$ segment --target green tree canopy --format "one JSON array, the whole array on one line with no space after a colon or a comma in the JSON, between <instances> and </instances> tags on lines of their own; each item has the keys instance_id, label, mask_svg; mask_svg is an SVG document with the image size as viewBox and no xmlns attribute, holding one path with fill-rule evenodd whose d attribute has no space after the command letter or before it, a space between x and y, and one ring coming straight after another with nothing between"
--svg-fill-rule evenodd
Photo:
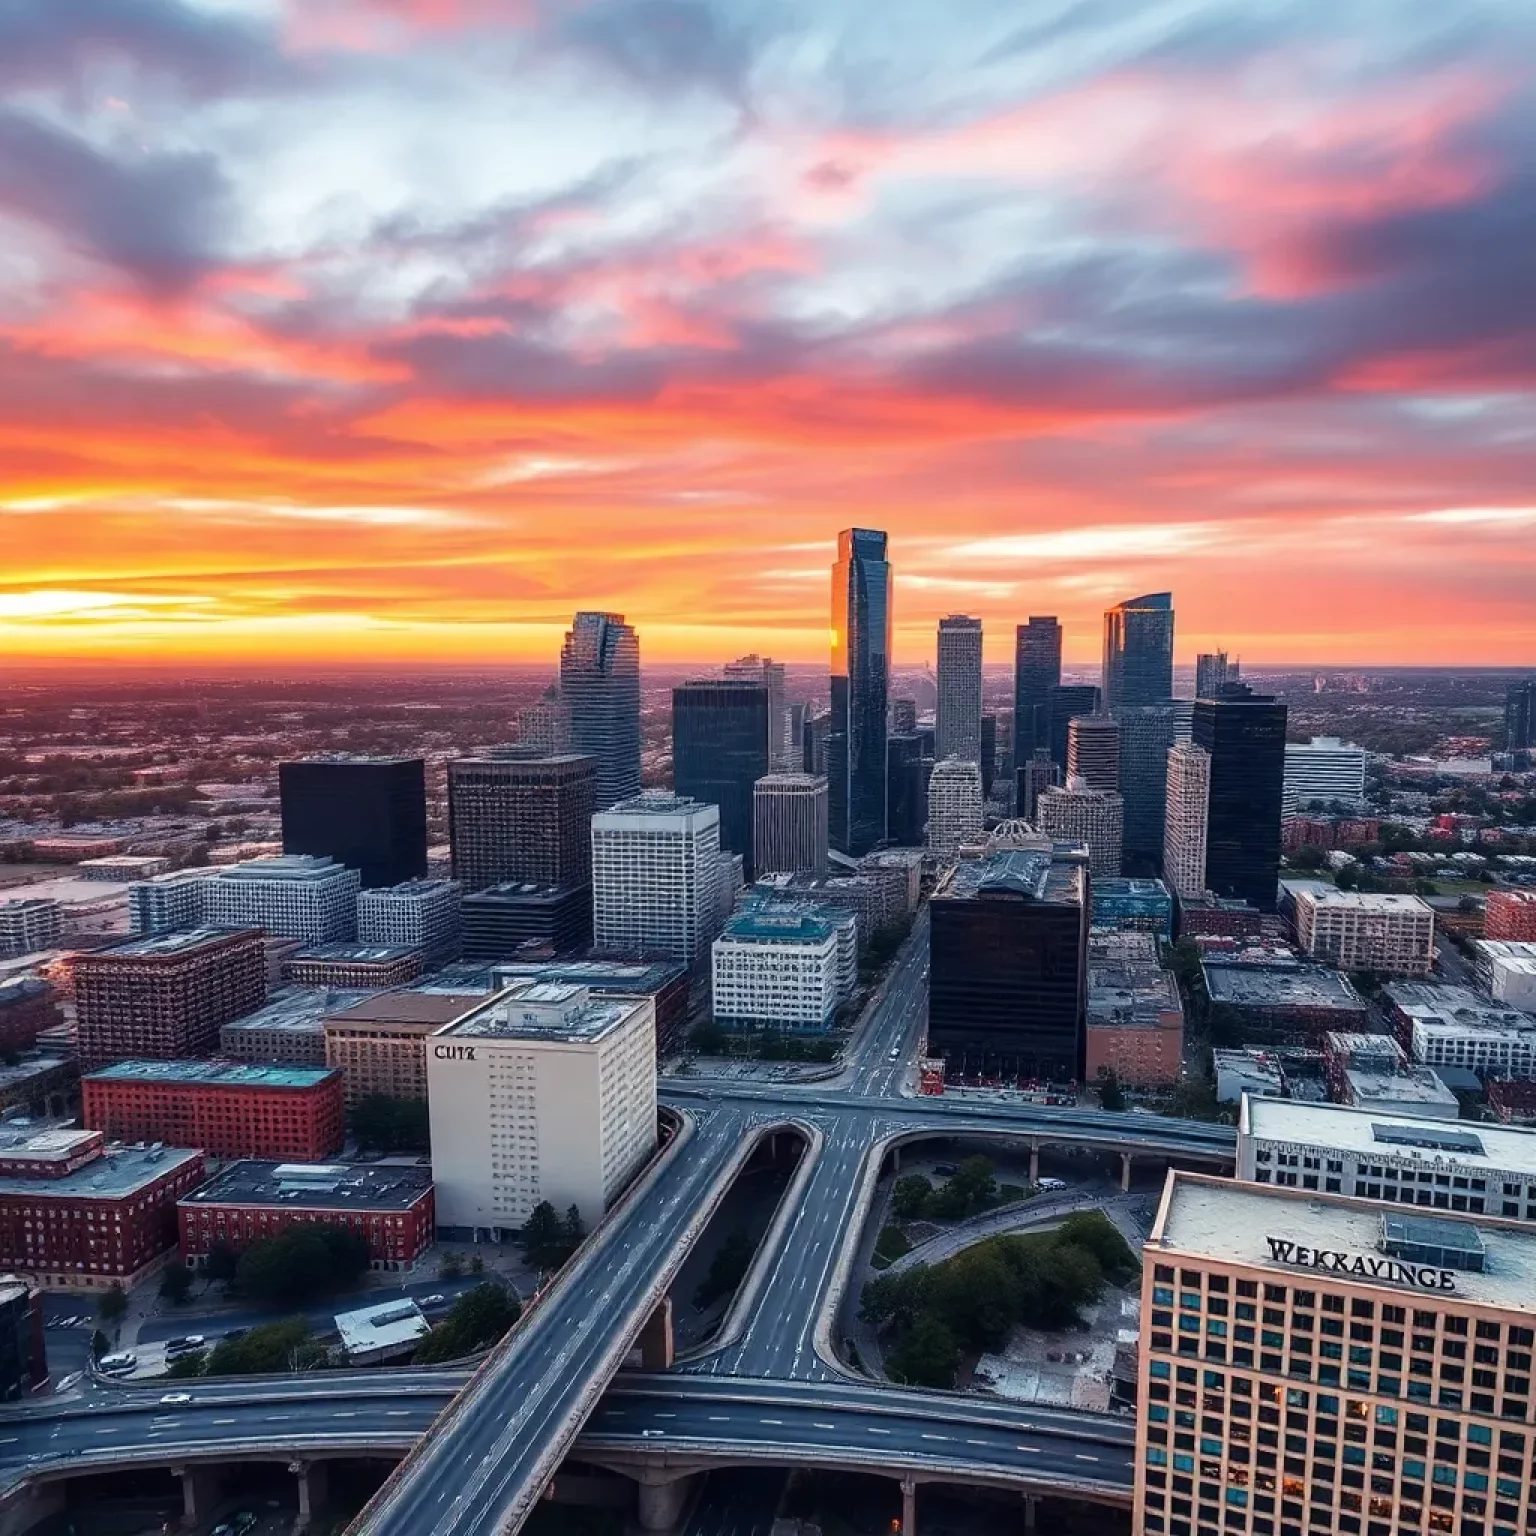
<instances>
[{"instance_id":1,"label":"green tree canopy","mask_svg":"<svg viewBox=\"0 0 1536 1536\"><path fill-rule=\"evenodd\" d=\"M413 1359L418 1364L441 1363L463 1357L494 1344L521 1316L521 1304L518 1298L496 1282L485 1282L462 1294L456 1301L446 1317L420 1341Z\"/></svg>"},{"instance_id":2,"label":"green tree canopy","mask_svg":"<svg viewBox=\"0 0 1536 1536\"><path fill-rule=\"evenodd\" d=\"M934 1192L934 1187L926 1176L919 1174L911 1174L901 1177L896 1181L892 1191L892 1211L899 1221L915 1220L923 1215Z\"/></svg>"}]
</instances>

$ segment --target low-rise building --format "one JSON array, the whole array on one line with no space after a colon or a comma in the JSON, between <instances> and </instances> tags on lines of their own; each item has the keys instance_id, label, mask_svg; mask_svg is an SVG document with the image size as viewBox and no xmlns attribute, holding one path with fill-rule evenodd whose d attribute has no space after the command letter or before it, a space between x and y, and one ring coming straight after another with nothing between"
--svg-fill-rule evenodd
<instances>
[{"instance_id":1,"label":"low-rise building","mask_svg":"<svg viewBox=\"0 0 1536 1536\"><path fill-rule=\"evenodd\" d=\"M1280 1060L1275 1053L1251 1048L1215 1048L1212 1053L1216 1097L1220 1103L1239 1102L1246 1096L1280 1098L1285 1092L1285 1077Z\"/></svg>"},{"instance_id":2,"label":"low-rise building","mask_svg":"<svg viewBox=\"0 0 1536 1536\"><path fill-rule=\"evenodd\" d=\"M1399 983L1384 988L1398 1033L1415 1060L1432 1067L1458 1067L1472 1071L1480 1077L1536 1078L1536 1018L1519 1010L1491 1002L1464 987L1433 982Z\"/></svg>"},{"instance_id":3,"label":"low-rise building","mask_svg":"<svg viewBox=\"0 0 1536 1536\"><path fill-rule=\"evenodd\" d=\"M487 990L498 990L518 982L562 982L588 988L594 997L647 997L653 1002L659 1056L678 1045L686 1028L690 988L688 968L682 962L665 959L649 961L593 958L531 962L502 963L489 968ZM853 963L856 978L856 954Z\"/></svg>"},{"instance_id":4,"label":"low-rise building","mask_svg":"<svg viewBox=\"0 0 1536 1536\"><path fill-rule=\"evenodd\" d=\"M353 940L355 935L360 873L327 857L297 854L285 854L249 860L209 872L203 886L204 921L224 927L259 927L271 934L317 945Z\"/></svg>"},{"instance_id":5,"label":"low-rise building","mask_svg":"<svg viewBox=\"0 0 1536 1536\"><path fill-rule=\"evenodd\" d=\"M45 1118L64 1117L70 1114L78 1096L79 1074L73 1060L63 1055L40 1052L29 1052L0 1065L0 1111L21 1110L28 1114Z\"/></svg>"},{"instance_id":6,"label":"low-rise building","mask_svg":"<svg viewBox=\"0 0 1536 1536\"><path fill-rule=\"evenodd\" d=\"M1486 911L1484 933L1485 938L1528 942L1536 941L1536 891L1528 889L1509 889L1500 887L1489 889L1486 896Z\"/></svg>"},{"instance_id":7,"label":"low-rise building","mask_svg":"<svg viewBox=\"0 0 1536 1536\"><path fill-rule=\"evenodd\" d=\"M210 876L206 869L186 869L160 873L135 881L128 886L130 932L138 936L149 936L198 928L204 921L204 888Z\"/></svg>"},{"instance_id":8,"label":"low-rise building","mask_svg":"<svg viewBox=\"0 0 1536 1536\"><path fill-rule=\"evenodd\" d=\"M1163 880L1112 876L1095 876L1092 881L1092 902L1091 921L1094 927L1148 932L1167 943L1173 939L1173 897Z\"/></svg>"},{"instance_id":9,"label":"low-rise building","mask_svg":"<svg viewBox=\"0 0 1536 1536\"><path fill-rule=\"evenodd\" d=\"M348 1359L354 1366L409 1360L419 1342L430 1330L430 1324L415 1299L398 1297L374 1305L334 1315L335 1328Z\"/></svg>"},{"instance_id":10,"label":"low-rise building","mask_svg":"<svg viewBox=\"0 0 1536 1536\"><path fill-rule=\"evenodd\" d=\"M1486 1084L1486 1097L1489 1108L1502 1124L1528 1125L1536 1124L1536 1081L1525 1079L1495 1079Z\"/></svg>"},{"instance_id":11,"label":"low-rise building","mask_svg":"<svg viewBox=\"0 0 1536 1536\"><path fill-rule=\"evenodd\" d=\"M446 1235L478 1240L520 1228L535 1205L546 1200L562 1213L574 1204L588 1226L596 1222L651 1155L657 1142L654 1008L648 999L595 998L586 987L533 982L506 989L430 1037L428 1079L434 1171L438 1185L438 1222Z\"/></svg>"},{"instance_id":12,"label":"low-rise building","mask_svg":"<svg viewBox=\"0 0 1536 1536\"><path fill-rule=\"evenodd\" d=\"M75 867L82 878L93 880L129 882L145 880L166 872L170 866L170 858L154 855L115 854L102 857L82 860Z\"/></svg>"},{"instance_id":13,"label":"low-rise building","mask_svg":"<svg viewBox=\"0 0 1536 1536\"><path fill-rule=\"evenodd\" d=\"M0 1267L27 1277L46 1289L107 1287L115 1281L129 1289L157 1267L174 1244L176 1200L204 1180L204 1160L201 1151L161 1146L108 1146L100 1131L0 1127Z\"/></svg>"},{"instance_id":14,"label":"low-rise building","mask_svg":"<svg viewBox=\"0 0 1536 1536\"><path fill-rule=\"evenodd\" d=\"M388 887L360 891L357 913L358 939L361 944L397 946L420 951L424 965L433 968L458 958L461 944L461 888L457 881L446 879L419 879Z\"/></svg>"},{"instance_id":15,"label":"low-rise building","mask_svg":"<svg viewBox=\"0 0 1536 1536\"><path fill-rule=\"evenodd\" d=\"M1244 899L1221 897L1208 891L1197 894L1180 894L1179 899L1178 931L1181 938L1219 937L1241 938L1258 937L1263 931L1264 915Z\"/></svg>"},{"instance_id":16,"label":"low-rise building","mask_svg":"<svg viewBox=\"0 0 1536 1536\"><path fill-rule=\"evenodd\" d=\"M376 1096L423 1102L427 1099L426 1040L435 1032L483 1003L483 994L403 990L382 993L324 1018L325 1064L344 1071L344 1102L349 1111L365 1098Z\"/></svg>"},{"instance_id":17,"label":"low-rise building","mask_svg":"<svg viewBox=\"0 0 1536 1536\"><path fill-rule=\"evenodd\" d=\"M1261 951L1254 960L1243 951L1209 953L1201 960L1204 986L1212 1007L1228 1011L1241 1037L1254 1044L1316 1043L1330 1030L1352 1030L1363 1027L1369 1016L1367 1005L1345 975L1328 967L1304 963Z\"/></svg>"},{"instance_id":18,"label":"low-rise building","mask_svg":"<svg viewBox=\"0 0 1536 1536\"><path fill-rule=\"evenodd\" d=\"M1418 896L1342 891L1327 886L1320 889L1300 889L1294 895L1294 918L1298 943L1306 954L1350 971L1374 971L1389 975L1426 976L1432 969L1434 957L1434 913Z\"/></svg>"},{"instance_id":19,"label":"low-rise building","mask_svg":"<svg viewBox=\"0 0 1536 1536\"><path fill-rule=\"evenodd\" d=\"M430 1167L389 1163L359 1165L340 1163L313 1164L244 1160L231 1164L215 1177L177 1202L181 1257L192 1268L202 1268L216 1243L237 1252L299 1224L334 1225L358 1233L367 1240L372 1269L394 1271L409 1268L435 1241L434 1186Z\"/></svg>"},{"instance_id":20,"label":"low-rise building","mask_svg":"<svg viewBox=\"0 0 1536 1536\"><path fill-rule=\"evenodd\" d=\"M1390 1035L1363 1030L1353 1031L1338 1030L1323 1034L1321 1041L1324 1070L1330 1091L1342 1102L1345 1094L1345 1074L1355 1068L1369 1073L1390 1075L1406 1070L1409 1064L1406 1052L1397 1040Z\"/></svg>"},{"instance_id":21,"label":"low-rise building","mask_svg":"<svg viewBox=\"0 0 1536 1536\"><path fill-rule=\"evenodd\" d=\"M1459 1112L1459 1103L1454 1094L1431 1068L1411 1064L1399 1072L1378 1072L1367 1069L1350 1069L1344 1073L1343 1103L1378 1113L1392 1113L1420 1118L1435 1119L1454 1118Z\"/></svg>"},{"instance_id":22,"label":"low-rise building","mask_svg":"<svg viewBox=\"0 0 1536 1536\"><path fill-rule=\"evenodd\" d=\"M40 1032L57 1027L64 1019L55 990L51 984L37 977L22 976L0 980L0 1051L14 1053L32 1049Z\"/></svg>"},{"instance_id":23,"label":"low-rise building","mask_svg":"<svg viewBox=\"0 0 1536 1536\"><path fill-rule=\"evenodd\" d=\"M553 885L528 882L508 882L479 890L463 897L460 908L463 958L469 961L493 962L515 960L520 948L531 942L543 942L556 954L569 954L584 949L592 937L592 894L589 886L574 884Z\"/></svg>"},{"instance_id":24,"label":"low-rise building","mask_svg":"<svg viewBox=\"0 0 1536 1536\"><path fill-rule=\"evenodd\" d=\"M344 1140L342 1079L339 1071L322 1067L263 1064L215 1059L204 1061L122 1061L82 1077L82 1123L118 1141L163 1140L199 1148L219 1158L319 1159L339 1152Z\"/></svg>"},{"instance_id":25,"label":"low-rise building","mask_svg":"<svg viewBox=\"0 0 1536 1536\"><path fill-rule=\"evenodd\" d=\"M51 947L58 941L64 930L64 909L59 901L47 898L11 895L0 900L0 958L30 954Z\"/></svg>"},{"instance_id":26,"label":"low-rise building","mask_svg":"<svg viewBox=\"0 0 1536 1536\"><path fill-rule=\"evenodd\" d=\"M1495 1001L1531 1014L1536 1014L1536 942L1489 939L1485 938L1473 941L1474 969L1479 984Z\"/></svg>"},{"instance_id":27,"label":"low-rise building","mask_svg":"<svg viewBox=\"0 0 1536 1536\"><path fill-rule=\"evenodd\" d=\"M341 943L305 947L283 963L284 979L297 984L335 989L382 990L405 985L417 979L422 973L423 957L420 950L392 944Z\"/></svg>"},{"instance_id":28,"label":"low-rise building","mask_svg":"<svg viewBox=\"0 0 1536 1536\"><path fill-rule=\"evenodd\" d=\"M839 983L837 925L828 917L809 904L755 903L733 916L712 946L713 1005L715 1021L727 1030L822 1031L830 1028L843 995Z\"/></svg>"},{"instance_id":29,"label":"low-rise building","mask_svg":"<svg viewBox=\"0 0 1536 1536\"><path fill-rule=\"evenodd\" d=\"M219 1054L239 1061L319 1066L325 1065L325 1018L343 1011L366 999L368 993L286 985L274 994L263 1007L220 1028Z\"/></svg>"},{"instance_id":30,"label":"low-rise building","mask_svg":"<svg viewBox=\"0 0 1536 1536\"><path fill-rule=\"evenodd\" d=\"M1124 1086L1153 1087L1177 1082L1182 1066L1183 1010L1176 979L1159 965L1158 940L1151 931L1091 931L1088 948L1088 983L1086 1005L1086 1079L1091 1083L1110 1073Z\"/></svg>"}]
</instances>

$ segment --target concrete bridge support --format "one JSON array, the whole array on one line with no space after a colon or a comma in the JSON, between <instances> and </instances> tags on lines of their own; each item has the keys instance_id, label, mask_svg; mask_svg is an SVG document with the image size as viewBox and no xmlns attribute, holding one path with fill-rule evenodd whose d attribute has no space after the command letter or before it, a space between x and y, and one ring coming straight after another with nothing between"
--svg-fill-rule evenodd
<instances>
[{"instance_id":1,"label":"concrete bridge support","mask_svg":"<svg viewBox=\"0 0 1536 1536\"><path fill-rule=\"evenodd\" d=\"M297 1460L289 1463L289 1469L297 1479L298 1511L294 1526L295 1535L308 1531L327 1501L328 1489L328 1464L323 1461L305 1461Z\"/></svg>"},{"instance_id":2,"label":"concrete bridge support","mask_svg":"<svg viewBox=\"0 0 1536 1536\"><path fill-rule=\"evenodd\" d=\"M1122 1192L1129 1192L1132 1167L1132 1155L1128 1152L1120 1152L1121 1165L1120 1176L1120 1184Z\"/></svg>"},{"instance_id":3,"label":"concrete bridge support","mask_svg":"<svg viewBox=\"0 0 1536 1536\"><path fill-rule=\"evenodd\" d=\"M56 1520L66 1509L65 1483L32 1483L22 1489L14 1490L0 1504L0 1536L24 1536L46 1521Z\"/></svg>"},{"instance_id":4,"label":"concrete bridge support","mask_svg":"<svg viewBox=\"0 0 1536 1536\"><path fill-rule=\"evenodd\" d=\"M663 1298L642 1329L639 1340L643 1369L648 1372L660 1372L670 1369L674 1362L674 1340L672 1300L669 1294Z\"/></svg>"},{"instance_id":5,"label":"concrete bridge support","mask_svg":"<svg viewBox=\"0 0 1536 1536\"><path fill-rule=\"evenodd\" d=\"M667 1480L651 1480L643 1477L638 1486L638 1515L640 1528L647 1533L669 1533L678 1528L690 1501L697 1476L684 1475Z\"/></svg>"},{"instance_id":6,"label":"concrete bridge support","mask_svg":"<svg viewBox=\"0 0 1536 1536\"><path fill-rule=\"evenodd\" d=\"M1031 1187L1038 1185L1039 1175L1039 1142L1030 1142L1029 1183Z\"/></svg>"},{"instance_id":7,"label":"concrete bridge support","mask_svg":"<svg viewBox=\"0 0 1536 1536\"><path fill-rule=\"evenodd\" d=\"M917 1528L916 1497L916 1483L914 1479L907 1477L902 1479L900 1484L902 1495L901 1536L916 1536Z\"/></svg>"},{"instance_id":8,"label":"concrete bridge support","mask_svg":"<svg viewBox=\"0 0 1536 1536\"><path fill-rule=\"evenodd\" d=\"M1037 1529L1037 1521L1039 1500L1037 1495L1027 1493L1024 1497L1024 1528L1025 1536L1034 1536Z\"/></svg>"},{"instance_id":9,"label":"concrete bridge support","mask_svg":"<svg viewBox=\"0 0 1536 1536\"><path fill-rule=\"evenodd\" d=\"M181 1479L184 1507L181 1523L185 1529L195 1529L207 1516L218 1501L220 1490L220 1479L216 1468L203 1464L172 1468L173 1475Z\"/></svg>"}]
</instances>

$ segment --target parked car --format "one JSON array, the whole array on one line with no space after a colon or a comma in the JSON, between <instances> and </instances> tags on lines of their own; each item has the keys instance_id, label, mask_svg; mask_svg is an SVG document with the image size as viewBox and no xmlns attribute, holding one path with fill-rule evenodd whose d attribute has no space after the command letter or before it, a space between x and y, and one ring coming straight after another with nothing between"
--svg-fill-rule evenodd
<instances>
[{"instance_id":1,"label":"parked car","mask_svg":"<svg viewBox=\"0 0 1536 1536\"><path fill-rule=\"evenodd\" d=\"M420 1299L419 1306L425 1308L444 1305L447 1299L445 1295L438 1293L433 1293Z\"/></svg>"},{"instance_id":2,"label":"parked car","mask_svg":"<svg viewBox=\"0 0 1536 1536\"><path fill-rule=\"evenodd\" d=\"M98 1362L98 1370L108 1374L126 1374L137 1368L138 1362L137 1356L130 1352L103 1355Z\"/></svg>"}]
</instances>

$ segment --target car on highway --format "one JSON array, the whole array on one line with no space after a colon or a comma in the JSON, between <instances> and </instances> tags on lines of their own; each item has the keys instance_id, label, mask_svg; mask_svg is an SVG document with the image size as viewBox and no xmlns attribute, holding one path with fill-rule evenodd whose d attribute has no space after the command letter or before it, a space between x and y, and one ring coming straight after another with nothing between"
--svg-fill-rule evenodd
<instances>
[{"instance_id":1,"label":"car on highway","mask_svg":"<svg viewBox=\"0 0 1536 1536\"><path fill-rule=\"evenodd\" d=\"M1063 1190L1067 1187L1066 1181L1052 1177L1040 1177L1037 1181L1037 1187L1042 1191L1051 1192Z\"/></svg>"},{"instance_id":2,"label":"car on highway","mask_svg":"<svg viewBox=\"0 0 1536 1536\"><path fill-rule=\"evenodd\" d=\"M888 1060L894 1062L899 1059L901 1052L899 1046L892 1049L888 1054Z\"/></svg>"},{"instance_id":3,"label":"car on highway","mask_svg":"<svg viewBox=\"0 0 1536 1536\"><path fill-rule=\"evenodd\" d=\"M189 1404L193 1401L192 1394L185 1392L173 1392L162 1395L159 1400L161 1405L180 1405Z\"/></svg>"}]
</instances>

